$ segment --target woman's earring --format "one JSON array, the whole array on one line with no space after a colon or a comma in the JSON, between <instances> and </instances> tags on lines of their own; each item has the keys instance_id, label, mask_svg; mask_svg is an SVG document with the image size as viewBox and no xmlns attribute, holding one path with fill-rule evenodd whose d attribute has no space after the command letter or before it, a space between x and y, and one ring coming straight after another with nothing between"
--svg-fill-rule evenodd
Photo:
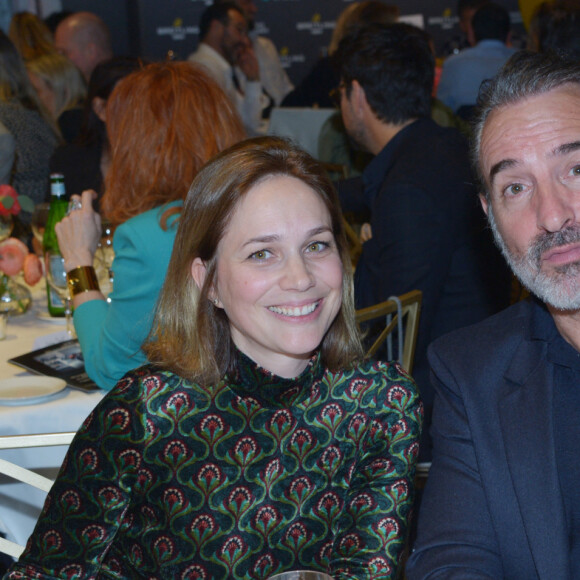
<instances>
[{"instance_id":1,"label":"woman's earring","mask_svg":"<svg viewBox=\"0 0 580 580\"><path fill-rule=\"evenodd\" d=\"M218 304L219 300L216 298L214 298L213 303L217 308Z\"/></svg>"}]
</instances>

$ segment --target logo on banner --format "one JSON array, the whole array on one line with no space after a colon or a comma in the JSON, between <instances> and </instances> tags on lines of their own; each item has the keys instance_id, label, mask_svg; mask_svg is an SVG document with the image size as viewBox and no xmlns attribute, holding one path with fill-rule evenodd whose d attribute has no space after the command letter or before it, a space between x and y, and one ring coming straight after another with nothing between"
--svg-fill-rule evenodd
<instances>
[{"instance_id":1,"label":"logo on banner","mask_svg":"<svg viewBox=\"0 0 580 580\"><path fill-rule=\"evenodd\" d=\"M427 21L429 26L437 27L438 26L443 30L449 30L455 27L459 20L458 16L453 16L450 8L446 8L441 16L437 16L429 17Z\"/></svg>"},{"instance_id":2,"label":"logo on banner","mask_svg":"<svg viewBox=\"0 0 580 580\"><path fill-rule=\"evenodd\" d=\"M254 35L264 36L268 36L270 32L270 30L266 23L261 21L256 21L255 24L254 28L251 34Z\"/></svg>"},{"instance_id":3,"label":"logo on banner","mask_svg":"<svg viewBox=\"0 0 580 580\"><path fill-rule=\"evenodd\" d=\"M176 17L171 26L163 27L159 27L155 30L158 36L170 36L175 41L185 40L187 36L195 36L199 35L199 28L197 25L193 26L183 26L183 18Z\"/></svg>"},{"instance_id":4,"label":"logo on banner","mask_svg":"<svg viewBox=\"0 0 580 580\"><path fill-rule=\"evenodd\" d=\"M289 48L287 46L283 46L279 51L279 55L281 64L283 68L289 68L295 63L305 63L306 59L304 54L290 54Z\"/></svg>"},{"instance_id":5,"label":"logo on banner","mask_svg":"<svg viewBox=\"0 0 580 580\"><path fill-rule=\"evenodd\" d=\"M319 13L315 13L312 17L311 22L296 22L296 29L299 31L309 31L311 35L320 35L326 30L333 30L335 27L335 21L322 21L322 17Z\"/></svg>"}]
</instances>

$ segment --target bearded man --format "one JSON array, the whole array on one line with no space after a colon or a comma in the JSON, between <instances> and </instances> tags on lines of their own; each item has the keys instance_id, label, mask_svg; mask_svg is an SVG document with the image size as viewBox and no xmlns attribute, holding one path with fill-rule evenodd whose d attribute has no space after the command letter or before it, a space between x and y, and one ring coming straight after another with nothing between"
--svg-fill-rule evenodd
<instances>
[{"instance_id":1,"label":"bearded man","mask_svg":"<svg viewBox=\"0 0 580 580\"><path fill-rule=\"evenodd\" d=\"M580 462L578 458L580 426L580 63L551 55L523 52L515 54L481 93L473 151L483 187L481 201L498 245L515 274L534 296L478 324L447 335L434 343L428 352L436 391L432 423L433 461L419 516L418 537L406 571L409 580L422 578L471 579L507 578L518 580L580 578Z\"/></svg>"}]
</instances>

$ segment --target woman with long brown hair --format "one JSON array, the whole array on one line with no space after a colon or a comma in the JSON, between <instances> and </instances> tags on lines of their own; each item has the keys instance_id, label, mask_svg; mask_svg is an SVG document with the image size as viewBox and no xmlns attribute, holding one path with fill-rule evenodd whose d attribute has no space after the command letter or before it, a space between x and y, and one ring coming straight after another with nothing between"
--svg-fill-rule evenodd
<instances>
[{"instance_id":1,"label":"woman with long brown hair","mask_svg":"<svg viewBox=\"0 0 580 580\"><path fill-rule=\"evenodd\" d=\"M362 360L362 349L355 322L351 267L338 198L320 163L282 139L264 137L241 142L214 158L199 172L187 196L146 352L151 363L127 374L96 408L76 436L25 552L7 578L107 577L236 580L264 580L282 572L308 569L329 574L336 579L396 579L405 543L423 409L414 383L398 364Z\"/></svg>"},{"instance_id":2,"label":"woman with long brown hair","mask_svg":"<svg viewBox=\"0 0 580 580\"><path fill-rule=\"evenodd\" d=\"M93 262L100 236L100 217L92 208L93 191L82 193L82 209L75 210L57 226L57 233L73 295L75 329L80 342L88 375L102 388L109 389L128 371L146 361L141 346L150 329L155 302L162 284L172 248L183 200L193 179L203 164L220 151L244 137L241 122L223 91L202 69L189 63L153 63L119 81L107 102L106 118L112 156L102 201L102 213L116 229L113 240L115 256L112 268L114 273L113 289L108 302L99 290L94 271Z\"/></svg>"}]
</instances>

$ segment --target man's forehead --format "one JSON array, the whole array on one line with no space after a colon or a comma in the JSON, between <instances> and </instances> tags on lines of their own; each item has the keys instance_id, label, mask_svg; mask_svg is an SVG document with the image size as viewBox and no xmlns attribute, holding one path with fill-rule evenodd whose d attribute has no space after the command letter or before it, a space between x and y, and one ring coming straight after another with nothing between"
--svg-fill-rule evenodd
<instances>
[{"instance_id":1,"label":"man's forehead","mask_svg":"<svg viewBox=\"0 0 580 580\"><path fill-rule=\"evenodd\" d=\"M523 146L545 146L545 155L555 155L572 149L567 144L580 141L580 85L568 84L543 93L524 98L518 101L504 105L490 112L482 129L480 143L479 162L488 180L500 171L513 165L510 151L514 152L513 160L517 158Z\"/></svg>"}]
</instances>

